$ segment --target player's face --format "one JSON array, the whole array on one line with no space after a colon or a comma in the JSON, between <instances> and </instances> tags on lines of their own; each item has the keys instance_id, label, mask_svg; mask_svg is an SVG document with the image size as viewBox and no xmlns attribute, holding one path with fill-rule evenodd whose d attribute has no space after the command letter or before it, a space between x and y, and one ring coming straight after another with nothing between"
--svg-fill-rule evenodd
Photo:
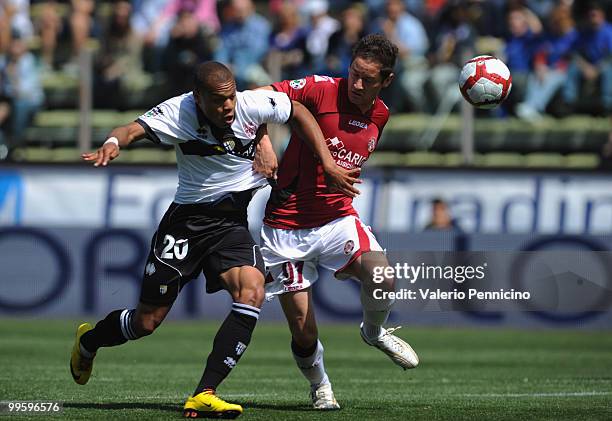
<instances>
[{"instance_id":1,"label":"player's face","mask_svg":"<svg viewBox=\"0 0 612 421\"><path fill-rule=\"evenodd\" d=\"M225 127L231 125L235 116L234 112L236 103L236 87L234 79L225 83L219 84L212 89L200 93L198 103L203 112L210 121L217 127Z\"/></svg>"},{"instance_id":2,"label":"player's face","mask_svg":"<svg viewBox=\"0 0 612 421\"><path fill-rule=\"evenodd\" d=\"M373 103L376 98L379 94L382 88L389 86L394 76L392 72L386 79L383 79L381 74L382 64L375 61L360 57L356 57L353 61L349 69L348 84L349 84L348 95L351 102L363 110L367 110Z\"/></svg>"}]
</instances>

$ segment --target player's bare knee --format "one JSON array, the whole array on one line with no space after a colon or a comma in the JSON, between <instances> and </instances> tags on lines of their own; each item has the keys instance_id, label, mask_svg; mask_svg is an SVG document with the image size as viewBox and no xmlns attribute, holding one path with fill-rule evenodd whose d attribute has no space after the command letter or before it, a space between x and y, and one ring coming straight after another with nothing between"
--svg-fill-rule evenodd
<instances>
[{"instance_id":1,"label":"player's bare knee","mask_svg":"<svg viewBox=\"0 0 612 421\"><path fill-rule=\"evenodd\" d=\"M234 302L245 304L259 308L262 306L264 299L265 295L265 291L263 285L263 281L261 284L256 282L251 282L249 283L241 284L237 290L232 291L232 297Z\"/></svg>"}]
</instances>

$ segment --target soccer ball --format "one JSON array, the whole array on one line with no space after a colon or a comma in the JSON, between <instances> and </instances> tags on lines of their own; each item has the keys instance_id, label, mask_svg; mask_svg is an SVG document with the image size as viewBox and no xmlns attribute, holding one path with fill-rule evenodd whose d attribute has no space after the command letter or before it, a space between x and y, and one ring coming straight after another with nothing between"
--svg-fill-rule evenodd
<instances>
[{"instance_id":1,"label":"soccer ball","mask_svg":"<svg viewBox=\"0 0 612 421\"><path fill-rule=\"evenodd\" d=\"M512 78L508 68L501 60L492 56L484 55L473 58L465 63L459 77L459 85L460 91L466 101L477 108L488 109L494 108L506 99L510 92L512 85Z\"/></svg>"}]
</instances>

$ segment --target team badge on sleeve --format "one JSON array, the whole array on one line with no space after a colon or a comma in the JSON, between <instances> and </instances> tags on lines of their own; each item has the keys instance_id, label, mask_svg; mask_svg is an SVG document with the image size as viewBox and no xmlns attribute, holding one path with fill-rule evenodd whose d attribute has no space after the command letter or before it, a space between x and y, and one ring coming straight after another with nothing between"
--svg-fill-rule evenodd
<instances>
[{"instance_id":1,"label":"team badge on sleeve","mask_svg":"<svg viewBox=\"0 0 612 421\"><path fill-rule=\"evenodd\" d=\"M349 254L353 251L354 247L354 242L353 240L349 240L345 243L344 248L344 253L348 255Z\"/></svg>"},{"instance_id":2,"label":"team badge on sleeve","mask_svg":"<svg viewBox=\"0 0 612 421\"><path fill-rule=\"evenodd\" d=\"M368 146L368 151L371 153L375 150L376 146L376 139L373 137L369 139Z\"/></svg>"},{"instance_id":3,"label":"team badge on sleeve","mask_svg":"<svg viewBox=\"0 0 612 421\"><path fill-rule=\"evenodd\" d=\"M297 90L300 89L302 89L306 84L306 79L296 79L289 82L290 87Z\"/></svg>"}]
</instances>

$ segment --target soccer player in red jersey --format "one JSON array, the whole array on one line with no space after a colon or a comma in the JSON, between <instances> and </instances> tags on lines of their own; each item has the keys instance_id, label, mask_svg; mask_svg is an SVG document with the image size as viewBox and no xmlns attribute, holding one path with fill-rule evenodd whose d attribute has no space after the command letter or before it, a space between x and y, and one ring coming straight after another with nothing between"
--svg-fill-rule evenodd
<instances>
[{"instance_id":1,"label":"soccer player in red jersey","mask_svg":"<svg viewBox=\"0 0 612 421\"><path fill-rule=\"evenodd\" d=\"M296 363L310 383L313 406L318 409L339 409L323 364L323 347L319 340L310 288L318 278L317 265L333 271L337 279L355 278L360 281L363 318L360 330L362 338L367 344L378 348L404 369L416 367L419 358L408 344L382 327L389 315L393 299L374 299L373 290L394 291L394 278L390 277L379 283L374 282L374 267L385 267L389 265L383 250L368 227L363 224L352 204L353 197L330 190L326 184L321 165L299 136L294 131L278 170L278 180L268 202L261 234L261 251L269 271L266 289L267 298L278 295L293 337L291 346ZM389 110L378 95L382 89L388 87L394 78L393 70L398 52L397 47L382 35L368 35L360 40L354 48L348 79L316 75L297 80L279 82L265 88L287 93L291 99L300 102L310 110L320 126L336 164L357 174L363 164L374 151L389 116Z\"/></svg>"}]
</instances>

